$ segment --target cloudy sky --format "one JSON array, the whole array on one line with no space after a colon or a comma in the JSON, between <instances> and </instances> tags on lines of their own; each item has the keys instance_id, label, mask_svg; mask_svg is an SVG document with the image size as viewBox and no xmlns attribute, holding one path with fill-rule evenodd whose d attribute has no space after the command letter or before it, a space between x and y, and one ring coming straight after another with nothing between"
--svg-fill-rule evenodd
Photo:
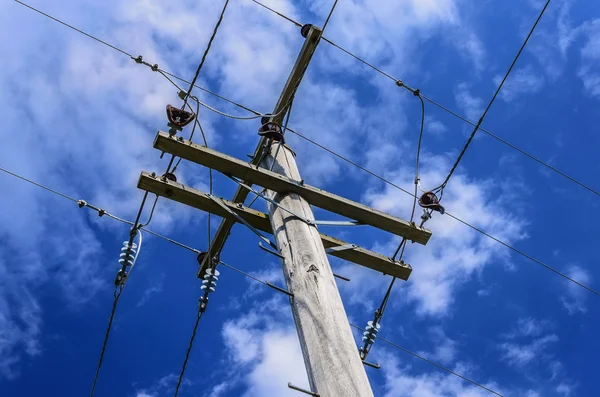
<instances>
[{"instance_id":1,"label":"cloudy sky","mask_svg":"<svg viewBox=\"0 0 600 397\"><path fill-rule=\"evenodd\" d=\"M428 246L408 245L405 258L414 268L409 281L396 283L379 335L508 396L545 397L596 396L600 298L449 217L437 215L427 224L434 234ZM143 194L135 186L141 170L161 172L167 164L151 146L157 130L166 128L165 104L180 104L176 89L159 74L121 54L11 1L0 3L0 113L3 121L0 166L133 220ZM120 246L128 235L128 227L3 173L0 200L0 395L13 397L46 394L78 397L89 393L112 302L112 287ZM477 121L544 3L540 0L340 0L325 36L472 121ZM483 125L488 130L595 189L599 189L597 157L600 96L600 3L589 0L554 0ZM472 144L445 192L444 203L449 212L587 285L600 287L597 252L599 194L585 189L481 132ZM411 189L421 114L419 100L386 78L322 41L297 94L289 125L406 189ZM287 298L224 267L220 281L201 323L179 396L299 396L286 383L308 387L303 362ZM194 323L201 288L194 254L146 234L143 249L119 305L95 396L160 397L172 395ZM223 5L221 0L34 1L30 4L186 79L191 79ZM265 114L272 110L303 41L297 27L249 0L232 0L197 83ZM290 136L304 179L311 184L408 219L412 197L299 138ZM376 397L469 397L493 395L379 341L368 358L381 364L381 370L366 369ZM442 182L471 130L471 126L426 102L420 181L427 188ZM330 257L333 268L353 281L338 284L351 322L365 326L382 298L390 278ZM241 159L254 150L259 122L228 119L203 108L199 115L210 146ZM201 250L207 248L206 214L160 199L150 228ZM260 278L284 285L278 260L259 249L254 234L236 224L221 259ZM332 0L264 0L269 5L303 23L323 24ZM367 227L348 229L327 228L327 233L391 256L399 238ZM206 190L209 172L203 167L184 161L177 172L180 182ZM248 116L244 111L198 90L196 94L208 104L230 114ZM236 188L229 179L215 178L215 193L229 198ZM330 220L332 215L318 211L317 217Z\"/></svg>"}]
</instances>

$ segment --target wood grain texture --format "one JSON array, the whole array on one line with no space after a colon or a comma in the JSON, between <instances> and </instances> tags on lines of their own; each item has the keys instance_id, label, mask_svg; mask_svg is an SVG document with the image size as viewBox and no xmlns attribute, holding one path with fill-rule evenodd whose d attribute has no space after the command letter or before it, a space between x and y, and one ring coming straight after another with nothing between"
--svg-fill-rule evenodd
<instances>
[{"instance_id":1,"label":"wood grain texture","mask_svg":"<svg viewBox=\"0 0 600 397\"><path fill-rule=\"evenodd\" d=\"M233 224L237 222L235 218L209 198L205 192L186 186L180 183L162 179L147 172L142 172L138 182L138 188L195 208L212 213L223 218ZM410 265L392 260L385 256L357 246L355 249L332 252L329 255L372 269L379 272L407 280L413 270ZM227 200L222 200L226 205L254 227L263 232L272 233L271 223L268 215L245 206L240 203L234 203ZM329 248L343 246L351 243L320 233L320 238L324 247Z\"/></svg>"},{"instance_id":2,"label":"wood grain texture","mask_svg":"<svg viewBox=\"0 0 600 397\"><path fill-rule=\"evenodd\" d=\"M340 296L317 228L306 223L275 205L268 203L269 214L276 242L283 257L282 264L288 290L295 295L290 300L295 321L312 390L316 392L322 397L372 397L373 394L356 346ZM313 212L308 202L296 193L280 193L268 191L269 197L306 219L314 220ZM273 169L289 178L299 180L300 176L292 152L282 145ZM274 160L272 156L266 156L262 163L263 167L269 167ZM273 144L272 152L277 150Z\"/></svg>"}]
</instances>

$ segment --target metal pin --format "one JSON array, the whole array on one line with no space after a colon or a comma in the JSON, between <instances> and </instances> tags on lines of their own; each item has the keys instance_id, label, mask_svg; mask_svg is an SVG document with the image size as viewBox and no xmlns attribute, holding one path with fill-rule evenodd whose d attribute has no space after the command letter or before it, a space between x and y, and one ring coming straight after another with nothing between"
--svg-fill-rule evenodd
<instances>
[{"instance_id":1,"label":"metal pin","mask_svg":"<svg viewBox=\"0 0 600 397\"><path fill-rule=\"evenodd\" d=\"M362 363L367 366L371 367L375 369L380 369L381 367L379 363L371 363L364 360L362 360Z\"/></svg>"},{"instance_id":2,"label":"metal pin","mask_svg":"<svg viewBox=\"0 0 600 397\"><path fill-rule=\"evenodd\" d=\"M295 386L290 382L288 382L288 386L289 388L306 394L312 396L316 397L320 397L320 395L319 394L302 388Z\"/></svg>"},{"instance_id":3,"label":"metal pin","mask_svg":"<svg viewBox=\"0 0 600 397\"><path fill-rule=\"evenodd\" d=\"M334 278L335 277L343 280L348 282L352 281L349 278L333 273Z\"/></svg>"},{"instance_id":4,"label":"metal pin","mask_svg":"<svg viewBox=\"0 0 600 397\"><path fill-rule=\"evenodd\" d=\"M265 281L266 285L274 289L287 295L291 297L294 297L294 294L286 290L275 285L270 283L271 282Z\"/></svg>"}]
</instances>

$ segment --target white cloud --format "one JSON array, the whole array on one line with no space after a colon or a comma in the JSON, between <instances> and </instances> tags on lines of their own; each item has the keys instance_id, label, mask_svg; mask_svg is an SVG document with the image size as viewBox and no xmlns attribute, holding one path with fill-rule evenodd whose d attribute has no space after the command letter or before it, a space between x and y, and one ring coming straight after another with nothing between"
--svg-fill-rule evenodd
<instances>
[{"instance_id":1,"label":"white cloud","mask_svg":"<svg viewBox=\"0 0 600 397\"><path fill-rule=\"evenodd\" d=\"M151 284L144 292L142 296L138 302L136 306L139 307L143 305L148 302L152 295L159 293L163 291L163 285L165 277L165 273L161 273L157 278L152 280Z\"/></svg>"},{"instance_id":2,"label":"white cloud","mask_svg":"<svg viewBox=\"0 0 600 397\"><path fill-rule=\"evenodd\" d=\"M387 352L385 360L386 365L382 367L385 378L385 392L384 397L479 397L488 396L490 392L463 381L454 375L439 371L416 374L410 365L402 363L394 356ZM468 377L471 375L468 367L463 365L457 365L451 368L451 369ZM484 385L501 393L502 391L496 383L484 383Z\"/></svg>"},{"instance_id":3,"label":"white cloud","mask_svg":"<svg viewBox=\"0 0 600 397\"><path fill-rule=\"evenodd\" d=\"M523 367L535 360L539 360L543 357L542 355L549 345L559 341L558 335L550 334L535 340L529 344L502 343L499 347L503 352L502 359L507 361L510 365L514 365L518 367Z\"/></svg>"},{"instance_id":4,"label":"white cloud","mask_svg":"<svg viewBox=\"0 0 600 397\"><path fill-rule=\"evenodd\" d=\"M561 295L560 299L564 307L570 315L587 312L586 303L589 292L580 287L580 286L566 280L565 279L566 289L565 293ZM573 279L583 284L588 285L592 281L588 271L576 265L571 265L567 270L566 274Z\"/></svg>"},{"instance_id":5,"label":"white cloud","mask_svg":"<svg viewBox=\"0 0 600 397\"><path fill-rule=\"evenodd\" d=\"M513 71L505 83L500 93L502 99L508 102L524 94L527 94L539 92L542 88L544 84L544 79L540 73L534 69L530 64L524 67ZM499 85L503 77L503 76L497 74L494 78L494 84Z\"/></svg>"},{"instance_id":6,"label":"white cloud","mask_svg":"<svg viewBox=\"0 0 600 397\"><path fill-rule=\"evenodd\" d=\"M580 51L581 59L581 65L578 72L578 75L582 80L585 91L589 94L596 97L600 97L600 67L598 67L600 60L600 20L595 20L586 27L586 42Z\"/></svg>"},{"instance_id":7,"label":"white cloud","mask_svg":"<svg viewBox=\"0 0 600 397\"><path fill-rule=\"evenodd\" d=\"M482 114L484 108L483 105L483 99L472 95L468 86L467 83L461 83L456 87L455 94L455 100L460 108L461 108L466 115L466 118L473 122L476 122Z\"/></svg>"},{"instance_id":8,"label":"white cloud","mask_svg":"<svg viewBox=\"0 0 600 397\"><path fill-rule=\"evenodd\" d=\"M257 302L256 308L244 315L225 323L222 334L227 354L232 361L232 372L236 373L243 369L244 375L235 380L246 385L245 397L254 397L271 395L296 397L297 392L287 388L288 381L298 386L308 388L308 382L296 329L291 326L289 316L289 307L287 318L264 308L273 305L281 308L288 305L282 300L276 299L269 302Z\"/></svg>"},{"instance_id":9,"label":"white cloud","mask_svg":"<svg viewBox=\"0 0 600 397\"><path fill-rule=\"evenodd\" d=\"M435 215L427 224L434 234L426 247L415 244L408 244L405 259L415 270L407 282L397 287L403 291L400 298L390 300L399 304L415 302L419 313L430 315L444 315L452 305L457 288L489 265L497 261L506 261L510 254L502 247L475 231L446 216ZM507 242L513 242L524 238L524 222L511 213L504 200L503 186L486 181L471 180L458 172L450 182L444 194L443 203L448 211L467 222ZM381 291L388 281L377 273L347 265L342 271L352 279L360 281L343 285L342 289L350 298L350 302L362 304L369 307L374 291ZM408 219L413 200L409 196L390 186L371 190L365 196L366 201L376 208ZM422 155L421 183L426 187L440 182L443 176L439 170L449 169L449 163L441 157ZM412 190L414 170L401 168L396 172L385 175L388 179L407 190ZM374 251L392 254L399 240L393 239L375 247Z\"/></svg>"}]
</instances>

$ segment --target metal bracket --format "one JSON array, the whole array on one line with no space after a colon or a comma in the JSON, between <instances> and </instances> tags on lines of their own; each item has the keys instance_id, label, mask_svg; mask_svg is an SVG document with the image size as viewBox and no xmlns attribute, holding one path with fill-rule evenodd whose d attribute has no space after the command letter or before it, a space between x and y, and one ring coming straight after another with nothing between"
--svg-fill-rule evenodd
<instances>
[{"instance_id":1,"label":"metal bracket","mask_svg":"<svg viewBox=\"0 0 600 397\"><path fill-rule=\"evenodd\" d=\"M290 389L298 391L308 395L316 397L320 397L320 395L318 393L307 390L293 385L291 382L288 382L288 386Z\"/></svg>"},{"instance_id":2,"label":"metal bracket","mask_svg":"<svg viewBox=\"0 0 600 397\"><path fill-rule=\"evenodd\" d=\"M289 296L293 298L294 296L294 294L286 290L271 283L267 281L264 283L271 288L276 290Z\"/></svg>"},{"instance_id":3,"label":"metal bracket","mask_svg":"<svg viewBox=\"0 0 600 397\"><path fill-rule=\"evenodd\" d=\"M278 248L276 244L266 237L260 232L240 216L232 210L219 198L208 193L205 195L233 216L241 223L247 227L261 239L274 249L275 249L275 252L272 251L263 246L260 242L259 245L263 250L280 257L283 258L278 252Z\"/></svg>"},{"instance_id":4,"label":"metal bracket","mask_svg":"<svg viewBox=\"0 0 600 397\"><path fill-rule=\"evenodd\" d=\"M276 251L274 251L266 247L260 242L259 243L259 248L269 253L282 259L285 259L285 257L278 252Z\"/></svg>"},{"instance_id":5,"label":"metal bracket","mask_svg":"<svg viewBox=\"0 0 600 397\"><path fill-rule=\"evenodd\" d=\"M380 369L381 367L382 366L378 363L371 363L364 360L362 360L362 363L367 366L371 367L375 369Z\"/></svg>"},{"instance_id":6,"label":"metal bracket","mask_svg":"<svg viewBox=\"0 0 600 397\"><path fill-rule=\"evenodd\" d=\"M342 280L349 282L352 281L349 278L333 273L333 276Z\"/></svg>"},{"instance_id":7,"label":"metal bracket","mask_svg":"<svg viewBox=\"0 0 600 397\"><path fill-rule=\"evenodd\" d=\"M353 244L347 244L345 245L338 246L336 247L332 247L325 249L325 252L329 254L329 253L347 250L353 249L357 248L357 245Z\"/></svg>"}]
</instances>

